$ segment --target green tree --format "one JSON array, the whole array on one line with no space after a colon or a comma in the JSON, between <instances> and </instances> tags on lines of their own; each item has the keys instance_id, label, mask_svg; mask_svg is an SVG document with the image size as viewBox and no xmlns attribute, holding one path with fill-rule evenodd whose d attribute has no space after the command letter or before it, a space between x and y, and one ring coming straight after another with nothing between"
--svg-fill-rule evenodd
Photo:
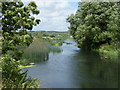
<instances>
[{"instance_id":1,"label":"green tree","mask_svg":"<svg viewBox=\"0 0 120 90\"><path fill-rule=\"evenodd\" d=\"M117 2L81 2L83 3L79 3L79 6L77 11L75 15L72 15L66 19L68 20L66 21L70 22L70 29L71 33L75 39L78 43L78 46L81 47L86 50L90 50L98 48L102 45L105 44L114 44L119 40L118 38L120 34L119 29L119 16L118 9L119 11L119 6Z\"/></svg>"},{"instance_id":2,"label":"green tree","mask_svg":"<svg viewBox=\"0 0 120 90\"><path fill-rule=\"evenodd\" d=\"M38 87L38 86L35 81L36 80L30 79L32 78L27 78L27 76L26 72L21 72L20 68L18 67L19 63L19 60L21 60L21 57L23 53L23 51L19 50L19 47L24 45L25 46L29 46L32 41L32 36L26 31L31 30L32 30L33 26L36 26L41 21L38 19L36 19L31 15L35 14L39 14L39 10L37 8L37 4L36 6L35 2L31 2L26 6L24 6L23 2L17 1L15 2L2 2L2 33L3 37L2 44L2 68L3 88L34 88Z\"/></svg>"},{"instance_id":3,"label":"green tree","mask_svg":"<svg viewBox=\"0 0 120 90\"><path fill-rule=\"evenodd\" d=\"M71 35L72 35L75 40L75 33L79 24L78 20L75 15L71 14L67 19L67 23L68 21L70 23L70 27L68 27Z\"/></svg>"},{"instance_id":4,"label":"green tree","mask_svg":"<svg viewBox=\"0 0 120 90\"><path fill-rule=\"evenodd\" d=\"M36 9L37 7L35 3L33 2L31 2L27 5L29 6L23 6L25 5L21 2L3 2L2 14L3 14L2 22L2 26L3 34L2 32L3 38L2 54L8 53L6 52L10 51L14 51L16 54L17 48L17 46L20 46L24 44L24 45L28 45L32 42L32 38L28 33L27 35L27 30L32 30L33 26L39 24L40 19L35 19L34 17L30 15L31 13L34 14L39 14L39 10Z\"/></svg>"}]
</instances>

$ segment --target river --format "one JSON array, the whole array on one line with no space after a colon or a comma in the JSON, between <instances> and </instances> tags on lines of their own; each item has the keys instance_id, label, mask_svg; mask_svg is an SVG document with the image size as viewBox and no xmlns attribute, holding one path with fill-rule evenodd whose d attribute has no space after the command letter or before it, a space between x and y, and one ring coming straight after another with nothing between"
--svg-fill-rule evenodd
<instances>
[{"instance_id":1,"label":"river","mask_svg":"<svg viewBox=\"0 0 120 90\"><path fill-rule=\"evenodd\" d=\"M60 45L59 47L62 51L58 53L49 52L47 61L38 62L36 63L36 67L33 67L25 68L25 71L27 68L28 72L28 76L39 79L41 83L40 84L41 87L44 88L117 88L118 86L118 66L117 62L113 62L108 60L102 60L97 53L84 52L84 53L78 48L75 45L77 44L71 39L66 39L68 40L64 41L72 44L68 44L64 43L61 47Z\"/></svg>"}]
</instances>

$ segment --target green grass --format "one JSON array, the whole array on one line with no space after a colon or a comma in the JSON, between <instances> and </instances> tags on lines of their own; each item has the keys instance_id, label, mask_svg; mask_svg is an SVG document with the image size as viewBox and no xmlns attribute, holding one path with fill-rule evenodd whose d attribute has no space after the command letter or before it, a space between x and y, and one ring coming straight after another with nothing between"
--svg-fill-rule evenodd
<instances>
[{"instance_id":1,"label":"green grass","mask_svg":"<svg viewBox=\"0 0 120 90\"><path fill-rule=\"evenodd\" d=\"M23 64L21 65L25 65L33 62L34 63L37 61L43 61L47 60L49 50L48 46L49 46L47 42L46 42L41 39L35 38L29 47L24 49L23 59L21 63Z\"/></svg>"},{"instance_id":2,"label":"green grass","mask_svg":"<svg viewBox=\"0 0 120 90\"><path fill-rule=\"evenodd\" d=\"M61 49L55 46L51 46L51 44L50 43L45 41L45 40L39 38L35 38L28 48L24 48L23 50L24 50L23 58L22 61L20 61L23 66L30 65L28 64L33 63L41 61L45 61L49 59L49 52L57 53L61 52Z\"/></svg>"},{"instance_id":3,"label":"green grass","mask_svg":"<svg viewBox=\"0 0 120 90\"><path fill-rule=\"evenodd\" d=\"M113 60L118 59L118 50L114 49L115 48L111 45L105 45L101 47L98 49L98 51L102 57L106 59Z\"/></svg>"}]
</instances>

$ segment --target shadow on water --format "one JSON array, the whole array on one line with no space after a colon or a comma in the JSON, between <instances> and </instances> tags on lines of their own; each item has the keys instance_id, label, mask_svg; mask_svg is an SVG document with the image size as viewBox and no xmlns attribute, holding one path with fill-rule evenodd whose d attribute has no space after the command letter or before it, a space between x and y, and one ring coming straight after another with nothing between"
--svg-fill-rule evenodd
<instances>
[{"instance_id":1,"label":"shadow on water","mask_svg":"<svg viewBox=\"0 0 120 90\"><path fill-rule=\"evenodd\" d=\"M75 46L76 43L71 39L64 41L72 44L65 44L64 42L63 46L58 47L63 51L58 53L49 52L49 56L48 61L42 62L38 62L36 63L37 67L25 68L28 69L28 75L32 77L40 79L42 83L41 86L42 87L55 88L117 88L118 86L118 65L117 60L114 62L107 60L101 59L98 53L92 52L84 52Z\"/></svg>"},{"instance_id":2,"label":"shadow on water","mask_svg":"<svg viewBox=\"0 0 120 90\"><path fill-rule=\"evenodd\" d=\"M110 60L101 59L101 58L98 53L94 52L86 52L78 51L74 57L74 60L77 60L74 64L75 67L73 68L77 68L80 70L77 70L77 76L83 76L83 82L82 82L79 80L77 80L77 82L80 86L82 88L117 88L118 86L118 64L116 60L116 62L108 61Z\"/></svg>"}]
</instances>

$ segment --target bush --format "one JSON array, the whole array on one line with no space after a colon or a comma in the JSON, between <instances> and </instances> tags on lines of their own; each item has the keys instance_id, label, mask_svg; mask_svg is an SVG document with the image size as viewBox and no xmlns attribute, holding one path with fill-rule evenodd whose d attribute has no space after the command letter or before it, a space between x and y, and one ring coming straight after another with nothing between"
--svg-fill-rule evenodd
<instances>
[{"instance_id":1,"label":"bush","mask_svg":"<svg viewBox=\"0 0 120 90\"><path fill-rule=\"evenodd\" d=\"M20 68L19 70L18 64L19 66L19 62L12 58L9 54L6 54L2 56L2 88L39 88L38 81L35 79L27 77L27 70L26 72L22 72Z\"/></svg>"},{"instance_id":2,"label":"bush","mask_svg":"<svg viewBox=\"0 0 120 90\"><path fill-rule=\"evenodd\" d=\"M114 59L112 60L118 59L118 51L114 49L115 48L111 45L106 45L102 46L100 49L99 47L99 51L100 55L107 59Z\"/></svg>"}]
</instances>

